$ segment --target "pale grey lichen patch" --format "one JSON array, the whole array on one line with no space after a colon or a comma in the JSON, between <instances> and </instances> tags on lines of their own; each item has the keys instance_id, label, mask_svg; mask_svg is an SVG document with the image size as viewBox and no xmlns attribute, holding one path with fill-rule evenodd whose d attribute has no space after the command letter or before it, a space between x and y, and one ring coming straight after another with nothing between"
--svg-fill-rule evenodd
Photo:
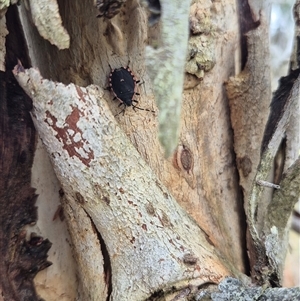
<instances>
[{"instance_id":1,"label":"pale grey lichen patch","mask_svg":"<svg viewBox=\"0 0 300 301\"><path fill-rule=\"evenodd\" d=\"M219 291L210 293L208 290L204 290L194 298L198 301L210 300L217 301L251 301L255 300L274 301L282 301L299 300L300 296L300 287L292 288L267 288L255 286L247 286L243 284L240 280L234 278L228 277L221 282L218 287Z\"/></svg>"},{"instance_id":2,"label":"pale grey lichen patch","mask_svg":"<svg viewBox=\"0 0 300 301\"><path fill-rule=\"evenodd\" d=\"M283 260L281 255L282 251L280 247L280 242L281 244L278 234L278 230L274 225L270 230L271 233L266 237L265 241L266 255L267 255L269 259L269 263L275 271L276 270L277 270Z\"/></svg>"},{"instance_id":3,"label":"pale grey lichen patch","mask_svg":"<svg viewBox=\"0 0 300 301\"><path fill-rule=\"evenodd\" d=\"M190 12L190 16L189 20L190 24L190 30L191 30L193 34L210 34L210 32L212 32L214 27L212 23L211 18L210 3L209 3L206 8L203 3L195 3L191 5Z\"/></svg>"},{"instance_id":4,"label":"pale grey lichen patch","mask_svg":"<svg viewBox=\"0 0 300 301\"><path fill-rule=\"evenodd\" d=\"M213 68L216 62L214 47L215 44L212 36L201 35L197 36L192 36L189 41L188 50L188 56L186 65L185 69L188 73L196 75L199 78L203 78L205 72L207 72Z\"/></svg>"},{"instance_id":5,"label":"pale grey lichen patch","mask_svg":"<svg viewBox=\"0 0 300 301\"><path fill-rule=\"evenodd\" d=\"M262 289L261 287L247 287L242 284L239 280L234 278L228 277L221 282L218 287L220 292L212 293L211 298L212 296L212 300L217 301L234 300L239 301L237 300L250 301L257 300L260 295L261 295Z\"/></svg>"},{"instance_id":6,"label":"pale grey lichen patch","mask_svg":"<svg viewBox=\"0 0 300 301\"><path fill-rule=\"evenodd\" d=\"M201 79L204 77L204 73L210 71L214 66L216 61L215 56L215 27L212 21L211 11L212 9L210 1L207 1L207 3L195 3L191 6L189 19L190 29L192 35L189 40L187 62L185 68L186 72L195 75Z\"/></svg>"}]
</instances>

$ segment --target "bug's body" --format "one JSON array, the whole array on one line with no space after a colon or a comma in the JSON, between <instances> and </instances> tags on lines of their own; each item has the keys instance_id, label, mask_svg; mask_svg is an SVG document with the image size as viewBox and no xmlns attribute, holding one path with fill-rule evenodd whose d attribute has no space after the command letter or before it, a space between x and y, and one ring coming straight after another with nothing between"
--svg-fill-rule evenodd
<instances>
[{"instance_id":1,"label":"bug's body","mask_svg":"<svg viewBox=\"0 0 300 301\"><path fill-rule=\"evenodd\" d=\"M136 79L134 75L128 66L126 68L122 67L112 70L109 76L109 88L113 93L116 99L117 99L121 102L119 106L123 105L124 106L123 110L119 113L117 115L125 111L126 107L132 106L134 110L135 109L144 110L154 112L150 110L138 107L133 103L138 103L138 100L133 99L134 95L139 95L139 93L136 93L136 86L140 81Z\"/></svg>"},{"instance_id":2,"label":"bug's body","mask_svg":"<svg viewBox=\"0 0 300 301\"><path fill-rule=\"evenodd\" d=\"M110 73L109 80L110 87L116 98L122 103L127 106L131 106L132 105L133 97L135 93L136 84L137 82L134 76L131 71L127 66L127 68L121 67L122 68L115 69Z\"/></svg>"}]
</instances>

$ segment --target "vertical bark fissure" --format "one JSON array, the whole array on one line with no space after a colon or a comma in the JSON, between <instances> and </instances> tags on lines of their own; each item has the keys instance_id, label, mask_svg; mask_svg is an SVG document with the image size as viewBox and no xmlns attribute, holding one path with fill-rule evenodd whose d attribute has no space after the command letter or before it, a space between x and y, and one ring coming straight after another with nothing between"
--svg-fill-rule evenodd
<instances>
[{"instance_id":1,"label":"vertical bark fissure","mask_svg":"<svg viewBox=\"0 0 300 301\"><path fill-rule=\"evenodd\" d=\"M255 22L252 15L250 6L248 2L248 0L240 0L236 2L239 4L238 5L240 30L240 36L241 58L241 70L243 70L247 62L248 58L248 49L246 33L258 27L260 23L259 21Z\"/></svg>"},{"instance_id":2,"label":"vertical bark fissure","mask_svg":"<svg viewBox=\"0 0 300 301\"><path fill-rule=\"evenodd\" d=\"M104 272L105 282L107 285L107 296L106 301L109 301L112 291L113 287L112 286L112 270L110 257L104 240L100 232L98 231L96 226L92 219L84 209L83 209L89 218L94 230L95 231L96 231L99 242L101 247L101 251L103 258L103 268Z\"/></svg>"}]
</instances>

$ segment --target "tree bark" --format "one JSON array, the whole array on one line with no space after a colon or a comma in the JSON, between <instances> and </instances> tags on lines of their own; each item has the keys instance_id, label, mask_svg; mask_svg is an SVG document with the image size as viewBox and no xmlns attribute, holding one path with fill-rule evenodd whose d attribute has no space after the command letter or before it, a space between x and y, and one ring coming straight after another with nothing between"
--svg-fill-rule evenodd
<instances>
[{"instance_id":1,"label":"tree bark","mask_svg":"<svg viewBox=\"0 0 300 301\"><path fill-rule=\"evenodd\" d=\"M14 58L16 67L13 72L18 83L32 100L31 116L51 162L62 189L60 193L62 208L72 244L73 256L77 266L69 269L74 278L73 285L60 284L61 290L69 301L78 287L77 298L81 300L173 300L209 295L212 299L219 298L230 289L268 298L274 291L265 291L259 286L255 292L235 280L221 280L226 276L234 276L249 284L251 275L253 283L268 286L280 286L288 226L287 220L300 193L299 160L296 149L300 147L293 138L299 127L299 71L298 64L282 82L272 101L269 59L269 23L270 6L264 1L240 1L237 7L235 1L192 1L190 9L188 1L160 1L147 3L151 21L160 18L160 22L149 29L146 9L137 1L97 1L100 19L92 3L47 0L22 2L18 9L32 67L28 67L21 57ZM123 115L107 89L110 69L128 65L143 83L139 87L138 106L156 112L136 111L128 107ZM280 146L289 151L278 176L271 174ZM270 193L272 188L263 186L267 181L277 184L281 189ZM219 283L219 293L211 294L211 290L215 290ZM287 128L292 117L293 131ZM40 286L39 294L48 298ZM79 275L78 284L75 281L75 273ZM290 294L300 294L297 289ZM58 257L53 256L54 266Z\"/></svg>"}]
</instances>

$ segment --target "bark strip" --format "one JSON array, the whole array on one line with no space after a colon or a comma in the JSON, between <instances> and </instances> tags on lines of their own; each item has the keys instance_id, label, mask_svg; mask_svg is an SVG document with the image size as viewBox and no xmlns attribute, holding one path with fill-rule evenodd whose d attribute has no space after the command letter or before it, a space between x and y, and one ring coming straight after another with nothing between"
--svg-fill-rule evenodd
<instances>
[{"instance_id":1,"label":"bark strip","mask_svg":"<svg viewBox=\"0 0 300 301\"><path fill-rule=\"evenodd\" d=\"M19 65L13 72L22 87L33 99L34 109L32 113L35 124L51 158L55 171L62 185L67 198L78 203L89 215L104 241L111 259L112 277L112 291L111 298L115 300L142 300L155 291L166 288L170 283L181 283L188 279L197 279L199 285L208 282L218 283L228 273L216 251L207 239L205 234L177 203L147 165L119 127L105 102L98 101L104 93L96 86L80 87L71 84L67 86L43 79L36 69L23 70ZM185 258L194 258L187 262Z\"/></svg>"}]
</instances>

